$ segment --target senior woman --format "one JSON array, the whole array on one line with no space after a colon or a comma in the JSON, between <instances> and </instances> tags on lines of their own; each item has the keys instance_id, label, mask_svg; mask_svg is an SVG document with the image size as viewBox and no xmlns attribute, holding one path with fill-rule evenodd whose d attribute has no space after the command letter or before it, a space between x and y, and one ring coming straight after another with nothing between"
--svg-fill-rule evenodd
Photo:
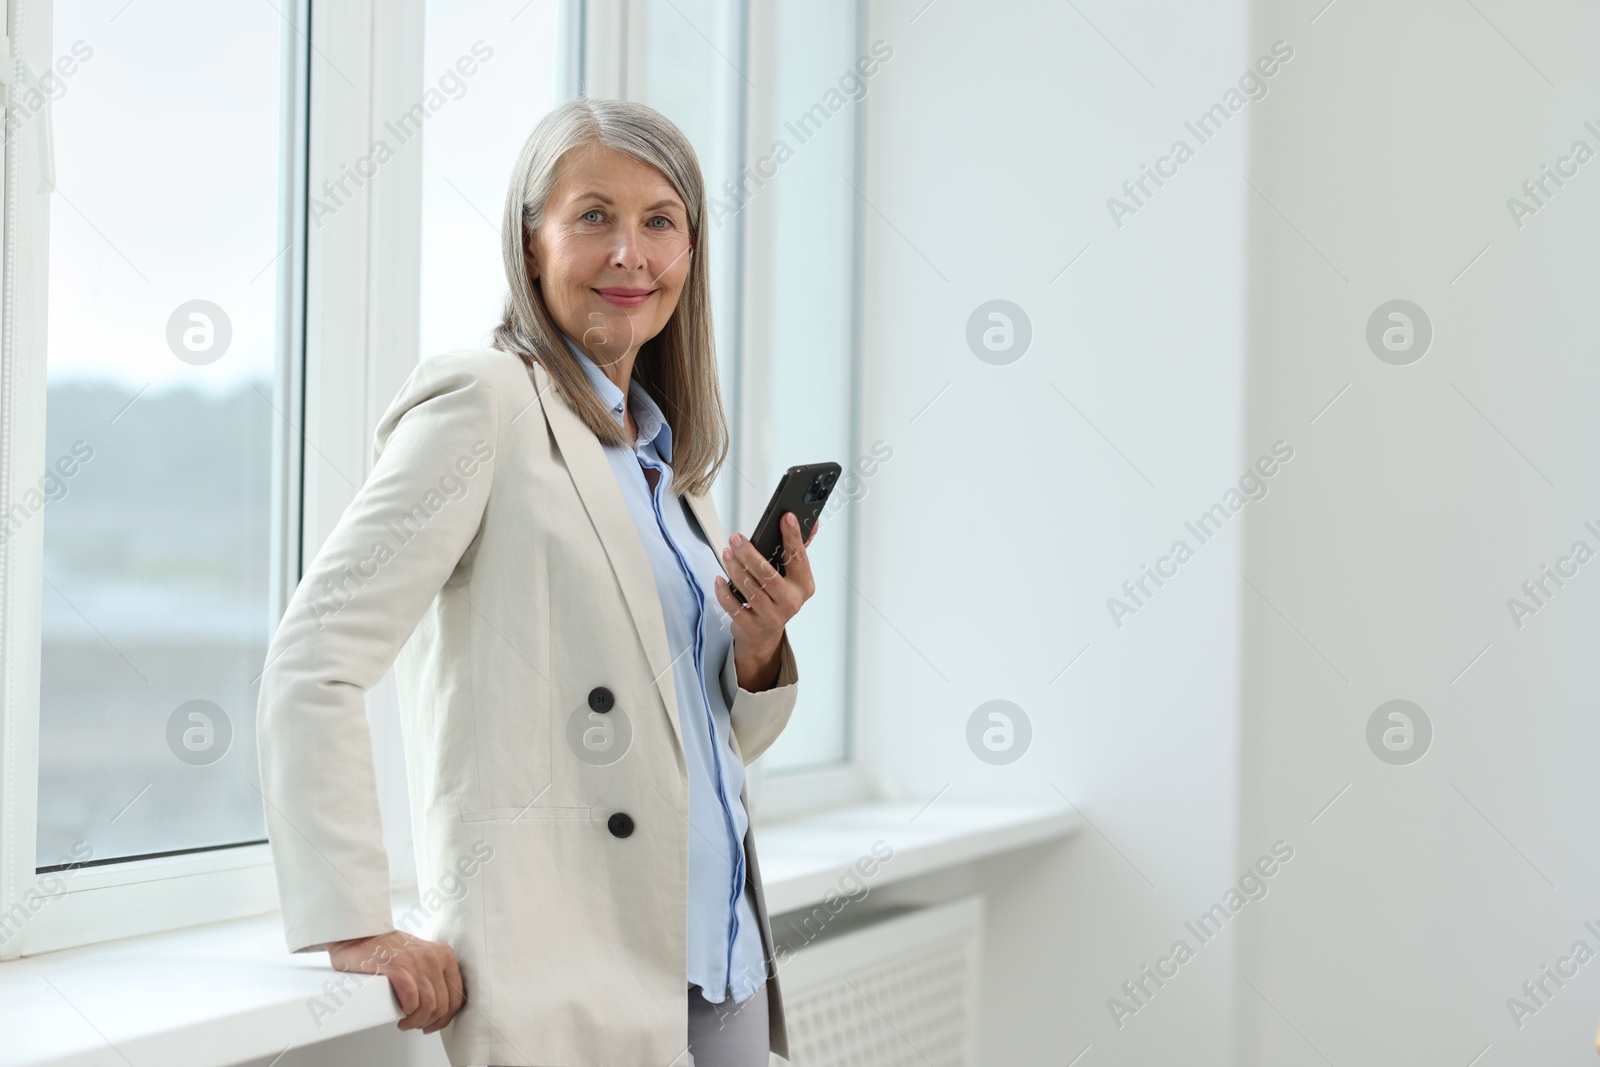
<instances>
[{"instance_id":1,"label":"senior woman","mask_svg":"<svg viewBox=\"0 0 1600 1067\"><path fill-rule=\"evenodd\" d=\"M289 949L328 952L335 969L386 975L405 1015L400 1028L441 1032L452 1064L759 1066L789 1052L769 923L746 805L744 768L777 738L794 708L798 674L785 626L815 589L806 549L792 514L782 522L787 572L781 575L738 533L725 542L708 490L728 448L712 339L702 175L690 143L667 118L639 103L574 99L546 115L525 143L509 188L503 229L509 297L492 349L436 355L419 363L377 426L374 468L303 576L269 649L258 712L262 788ZM394 663L398 679L421 902L395 923L363 695Z\"/></svg>"}]
</instances>

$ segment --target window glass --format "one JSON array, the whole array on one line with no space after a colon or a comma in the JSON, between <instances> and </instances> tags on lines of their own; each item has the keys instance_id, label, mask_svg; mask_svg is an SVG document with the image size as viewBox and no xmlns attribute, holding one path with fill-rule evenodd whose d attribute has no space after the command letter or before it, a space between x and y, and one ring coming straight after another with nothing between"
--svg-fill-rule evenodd
<instances>
[{"instance_id":1,"label":"window glass","mask_svg":"<svg viewBox=\"0 0 1600 1067\"><path fill-rule=\"evenodd\" d=\"M853 594L846 579L849 562L849 512L893 446L857 446L852 431L854 250L856 127L860 99L869 91L870 79L859 76L855 0L779 0L769 8L779 46L775 68L762 73L771 113L763 118L773 137L752 143L749 154L756 173L769 176L750 198L760 197L764 212L762 301L769 319L759 357L766 362L745 399L760 412L763 465L744 472L760 485L758 512L785 469L803 463L836 461L845 469L820 520L821 528L810 555L818 582L815 594L789 626L791 640L804 657L797 706L787 727L764 756L768 770L797 770L837 763L848 757L848 655Z\"/></svg>"},{"instance_id":2,"label":"window glass","mask_svg":"<svg viewBox=\"0 0 1600 1067\"><path fill-rule=\"evenodd\" d=\"M742 62L740 5L732 0L649 0L635 6L630 38L642 35L642 45L631 47L627 60L627 96L652 106L673 121L690 140L700 164L707 194L707 218L701 239L711 258L711 301L723 399L732 432L738 432L737 402L739 234L737 213L719 208L729 203L728 189L737 179L739 170L741 98L745 83ZM724 526L731 532L734 509L734 482L741 474L731 462L720 473L712 494ZM762 492L754 478L740 489L747 494Z\"/></svg>"},{"instance_id":3,"label":"window glass","mask_svg":"<svg viewBox=\"0 0 1600 1067\"><path fill-rule=\"evenodd\" d=\"M448 84L447 102L425 121L423 147L421 350L423 356L456 349L487 346L502 316L507 290L502 262L500 224L512 169L528 133L555 103L556 3L549 0L427 0L424 73L429 85Z\"/></svg>"},{"instance_id":4,"label":"window glass","mask_svg":"<svg viewBox=\"0 0 1600 1067\"><path fill-rule=\"evenodd\" d=\"M270 560L286 494L275 491L273 456L298 412L279 388L281 259L286 255L283 60L291 30L274 6L187 0L54 3L52 78L55 187L50 206L47 449L43 504L7 517L8 535L23 521L44 523L38 864L146 856L265 839L253 733L258 677L275 619Z\"/></svg>"}]
</instances>

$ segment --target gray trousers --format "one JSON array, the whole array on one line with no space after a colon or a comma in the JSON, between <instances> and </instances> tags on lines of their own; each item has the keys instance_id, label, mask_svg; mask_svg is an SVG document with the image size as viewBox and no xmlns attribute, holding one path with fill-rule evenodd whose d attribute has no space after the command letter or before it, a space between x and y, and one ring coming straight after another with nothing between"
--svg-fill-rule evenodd
<instances>
[{"instance_id":1,"label":"gray trousers","mask_svg":"<svg viewBox=\"0 0 1600 1067\"><path fill-rule=\"evenodd\" d=\"M712 1004L704 999L699 986L690 983L687 987L688 1017L688 1067L768 1067L770 1061L767 992L765 983L749 998L737 1004L725 999L721 1004Z\"/></svg>"},{"instance_id":2,"label":"gray trousers","mask_svg":"<svg viewBox=\"0 0 1600 1067\"><path fill-rule=\"evenodd\" d=\"M704 1000L699 985L689 984L688 989L688 1033L689 1067L769 1067L769 1039L767 990L764 983L753 996L737 1004L728 999L716 1005Z\"/></svg>"}]
</instances>

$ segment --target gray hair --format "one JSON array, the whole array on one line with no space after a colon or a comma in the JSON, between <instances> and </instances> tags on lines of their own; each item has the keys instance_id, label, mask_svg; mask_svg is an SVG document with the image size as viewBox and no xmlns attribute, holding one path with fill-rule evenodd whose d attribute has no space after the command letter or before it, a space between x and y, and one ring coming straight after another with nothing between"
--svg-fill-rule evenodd
<instances>
[{"instance_id":1,"label":"gray hair","mask_svg":"<svg viewBox=\"0 0 1600 1067\"><path fill-rule=\"evenodd\" d=\"M634 101L578 98L560 104L539 121L523 146L509 183L502 223L504 267L509 288L503 318L493 335L493 347L520 355L526 363L543 365L561 396L603 443L633 446L587 380L546 305L539 283L529 276L526 248L528 237L542 225L547 201L559 178L561 161L574 149L598 146L616 150L656 169L666 178L686 206L691 245L695 250L677 307L659 334L641 345L632 374L660 405L672 430L673 490L681 494L707 492L728 453L729 437L718 384L706 244L701 241L706 201L702 172L692 145L676 125L655 109Z\"/></svg>"}]
</instances>

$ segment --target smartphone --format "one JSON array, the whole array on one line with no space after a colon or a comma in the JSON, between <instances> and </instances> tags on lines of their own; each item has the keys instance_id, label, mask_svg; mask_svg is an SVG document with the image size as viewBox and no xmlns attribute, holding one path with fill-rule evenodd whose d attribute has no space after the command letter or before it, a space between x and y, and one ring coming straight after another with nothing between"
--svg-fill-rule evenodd
<instances>
[{"instance_id":1,"label":"smartphone","mask_svg":"<svg viewBox=\"0 0 1600 1067\"><path fill-rule=\"evenodd\" d=\"M833 461L791 467L782 476L750 539L757 551L782 574L786 573L783 560L784 548L780 519L787 512L793 512L799 521L801 541L808 538L842 471L841 466ZM748 603L731 581L728 588L741 603Z\"/></svg>"}]
</instances>

